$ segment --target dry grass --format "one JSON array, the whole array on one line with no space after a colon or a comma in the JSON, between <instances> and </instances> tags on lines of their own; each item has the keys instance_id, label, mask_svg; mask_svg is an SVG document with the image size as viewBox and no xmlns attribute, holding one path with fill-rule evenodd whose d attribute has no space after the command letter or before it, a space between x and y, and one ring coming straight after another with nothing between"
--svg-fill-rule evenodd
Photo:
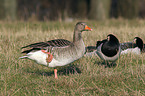
<instances>
[{"instance_id":1,"label":"dry grass","mask_svg":"<svg viewBox=\"0 0 145 96\"><path fill-rule=\"evenodd\" d=\"M144 54L139 56L131 54L125 55L126 56L121 56L117 62L117 66L111 67L105 67L102 65L102 60L96 57L84 57L76 61L69 65L64 67L60 67L58 71L59 75L59 79L57 80L54 79L53 68L47 68L47 67L35 64L33 61L27 60L21 60L17 59L21 56L20 52L21 52L20 48L25 45L36 42L49 40L59 38L64 38L68 40L72 41L72 37L74 26L76 22L68 23L64 22L58 23L60 22L32 22L34 23L18 22L8 23L4 22L0 22L0 72L0 96L16 95L20 96L27 95L31 96L31 95L35 96L40 95L40 96L47 95L73 95L71 96L80 95L136 95L140 96L141 95L145 95L145 66L144 61L145 63L145 58ZM91 45L95 45L96 41L104 39L110 32L117 36L120 42L132 41L135 36L139 36L145 41L145 20L136 20L132 21L122 20L111 20L106 22L101 21L97 22L98 21L86 21L87 23L93 30L92 32L84 32L83 36L86 46Z\"/></svg>"}]
</instances>

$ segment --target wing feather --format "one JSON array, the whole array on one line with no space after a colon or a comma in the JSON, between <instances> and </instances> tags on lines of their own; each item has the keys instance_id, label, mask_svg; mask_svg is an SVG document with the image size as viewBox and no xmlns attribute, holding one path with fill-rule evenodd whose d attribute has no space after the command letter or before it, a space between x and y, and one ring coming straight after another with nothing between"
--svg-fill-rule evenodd
<instances>
[{"instance_id":1,"label":"wing feather","mask_svg":"<svg viewBox=\"0 0 145 96\"><path fill-rule=\"evenodd\" d=\"M134 48L138 46L132 42L127 42L125 43L120 43L121 49L124 50L130 48Z\"/></svg>"},{"instance_id":2,"label":"wing feather","mask_svg":"<svg viewBox=\"0 0 145 96\"><path fill-rule=\"evenodd\" d=\"M24 53L28 53L32 51L44 49L47 49L48 47L52 47L50 48L55 47L62 47L69 46L72 42L69 41L64 39L56 39L54 40L47 41L45 42L41 42L35 43L22 47L22 49L25 49L21 52Z\"/></svg>"}]
</instances>

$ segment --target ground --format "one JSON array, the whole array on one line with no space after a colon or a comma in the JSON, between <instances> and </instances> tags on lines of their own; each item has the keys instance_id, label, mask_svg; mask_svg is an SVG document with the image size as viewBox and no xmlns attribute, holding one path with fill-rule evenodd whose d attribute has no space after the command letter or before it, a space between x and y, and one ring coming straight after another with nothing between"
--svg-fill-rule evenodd
<instances>
[{"instance_id":1,"label":"ground","mask_svg":"<svg viewBox=\"0 0 145 96\"><path fill-rule=\"evenodd\" d=\"M66 66L58 68L58 79L54 79L53 68L48 68L44 66L36 64L34 61L28 60L22 60L18 57L22 56L21 51L21 47L29 44L37 42L50 40L55 39L66 39L72 41L73 32L75 24L80 20L77 20L73 22L18 22L20 21L14 22L7 22L1 21L0 24L0 72L0 87L1 85L0 92L1 96L15 95L22 96L26 95L29 96L34 96L41 95L39 96L48 95L73 95L71 96L82 95L116 95L114 96L121 95L145 95L145 58L144 54L140 55L128 54L120 57L117 61L115 66L105 66L103 61L99 58L94 56L92 57L84 57ZM117 20L95 21L89 21L85 20L89 27L93 29L93 31L87 31L82 34L84 42L86 46L95 46L97 40L101 40L105 38L108 34L112 33L118 38L120 42L132 41L135 36L140 36L145 42L145 20Z\"/></svg>"}]
</instances>

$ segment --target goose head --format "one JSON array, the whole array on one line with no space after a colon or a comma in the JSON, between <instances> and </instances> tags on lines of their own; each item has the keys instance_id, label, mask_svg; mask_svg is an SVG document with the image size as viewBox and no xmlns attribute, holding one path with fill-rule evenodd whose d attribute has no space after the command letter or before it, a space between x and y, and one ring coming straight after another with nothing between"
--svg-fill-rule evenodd
<instances>
[{"instance_id":1,"label":"goose head","mask_svg":"<svg viewBox=\"0 0 145 96\"><path fill-rule=\"evenodd\" d=\"M82 22L78 22L75 27L74 31L73 42L77 42L77 41L81 40L82 37L81 34L83 31L89 31L93 30L89 27L88 27L86 23Z\"/></svg>"},{"instance_id":2,"label":"goose head","mask_svg":"<svg viewBox=\"0 0 145 96\"><path fill-rule=\"evenodd\" d=\"M111 42L117 45L118 46L119 45L119 41L118 40L114 35L110 34L108 36L107 34L107 39L105 39L101 41L97 41L96 44L96 48L102 44L102 43Z\"/></svg>"},{"instance_id":3,"label":"goose head","mask_svg":"<svg viewBox=\"0 0 145 96\"><path fill-rule=\"evenodd\" d=\"M90 31L93 30L89 27L88 27L86 23L82 22L78 22L75 27L75 31L83 32L84 31Z\"/></svg>"},{"instance_id":4,"label":"goose head","mask_svg":"<svg viewBox=\"0 0 145 96\"><path fill-rule=\"evenodd\" d=\"M120 49L120 45L118 40L114 35L110 34L106 36L108 37L107 38L101 41L97 41L96 48L97 46L97 51L96 52L101 59L106 61L115 62L118 58L120 55L121 50Z\"/></svg>"},{"instance_id":5,"label":"goose head","mask_svg":"<svg viewBox=\"0 0 145 96\"><path fill-rule=\"evenodd\" d=\"M102 45L101 49L103 54L109 57L112 57L116 55L119 51L119 49L120 45L118 40L113 34L109 34L107 37L107 39L102 41L103 44Z\"/></svg>"},{"instance_id":6,"label":"goose head","mask_svg":"<svg viewBox=\"0 0 145 96\"><path fill-rule=\"evenodd\" d=\"M107 36L107 41L113 42L114 43L118 43L119 45L119 41L118 40L114 35L110 34Z\"/></svg>"},{"instance_id":7,"label":"goose head","mask_svg":"<svg viewBox=\"0 0 145 96\"><path fill-rule=\"evenodd\" d=\"M141 38L137 37L135 37L133 41L137 46L138 47L139 47L141 51L142 51L144 44L143 45L143 40Z\"/></svg>"}]
</instances>

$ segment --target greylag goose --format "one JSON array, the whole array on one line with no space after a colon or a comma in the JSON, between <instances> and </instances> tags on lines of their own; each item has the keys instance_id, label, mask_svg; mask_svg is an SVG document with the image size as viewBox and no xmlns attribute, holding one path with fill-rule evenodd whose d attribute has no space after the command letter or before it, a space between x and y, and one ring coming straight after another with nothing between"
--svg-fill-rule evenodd
<instances>
[{"instance_id":1,"label":"greylag goose","mask_svg":"<svg viewBox=\"0 0 145 96\"><path fill-rule=\"evenodd\" d=\"M114 63L119 57L121 52L121 50L120 45L118 40L114 35L110 34L106 37L108 38L101 41L97 41L96 48L97 46L97 51L96 52L100 58L106 61L109 61Z\"/></svg>"},{"instance_id":2,"label":"greylag goose","mask_svg":"<svg viewBox=\"0 0 145 96\"><path fill-rule=\"evenodd\" d=\"M75 27L74 32L73 38L73 42L67 41L69 40L59 39L53 40L45 42L42 42L31 44L23 47L21 48L25 50L21 53L26 53L26 55L19 58L28 58L35 61L39 64L41 64L50 67L64 66L76 60L77 60L83 56L85 52L85 46L82 37L81 33L84 31L91 31L92 29L85 24L87 23L79 22L78 22ZM57 69L54 69L54 72L55 78L59 78L57 76ZM27 49L28 48L30 49Z\"/></svg>"},{"instance_id":3,"label":"greylag goose","mask_svg":"<svg viewBox=\"0 0 145 96\"><path fill-rule=\"evenodd\" d=\"M139 37L135 37L133 41L134 42L130 42L120 43L121 49L122 49L121 54L128 54L129 53L138 54L138 55L142 53L144 49L144 47L143 40Z\"/></svg>"}]
</instances>

